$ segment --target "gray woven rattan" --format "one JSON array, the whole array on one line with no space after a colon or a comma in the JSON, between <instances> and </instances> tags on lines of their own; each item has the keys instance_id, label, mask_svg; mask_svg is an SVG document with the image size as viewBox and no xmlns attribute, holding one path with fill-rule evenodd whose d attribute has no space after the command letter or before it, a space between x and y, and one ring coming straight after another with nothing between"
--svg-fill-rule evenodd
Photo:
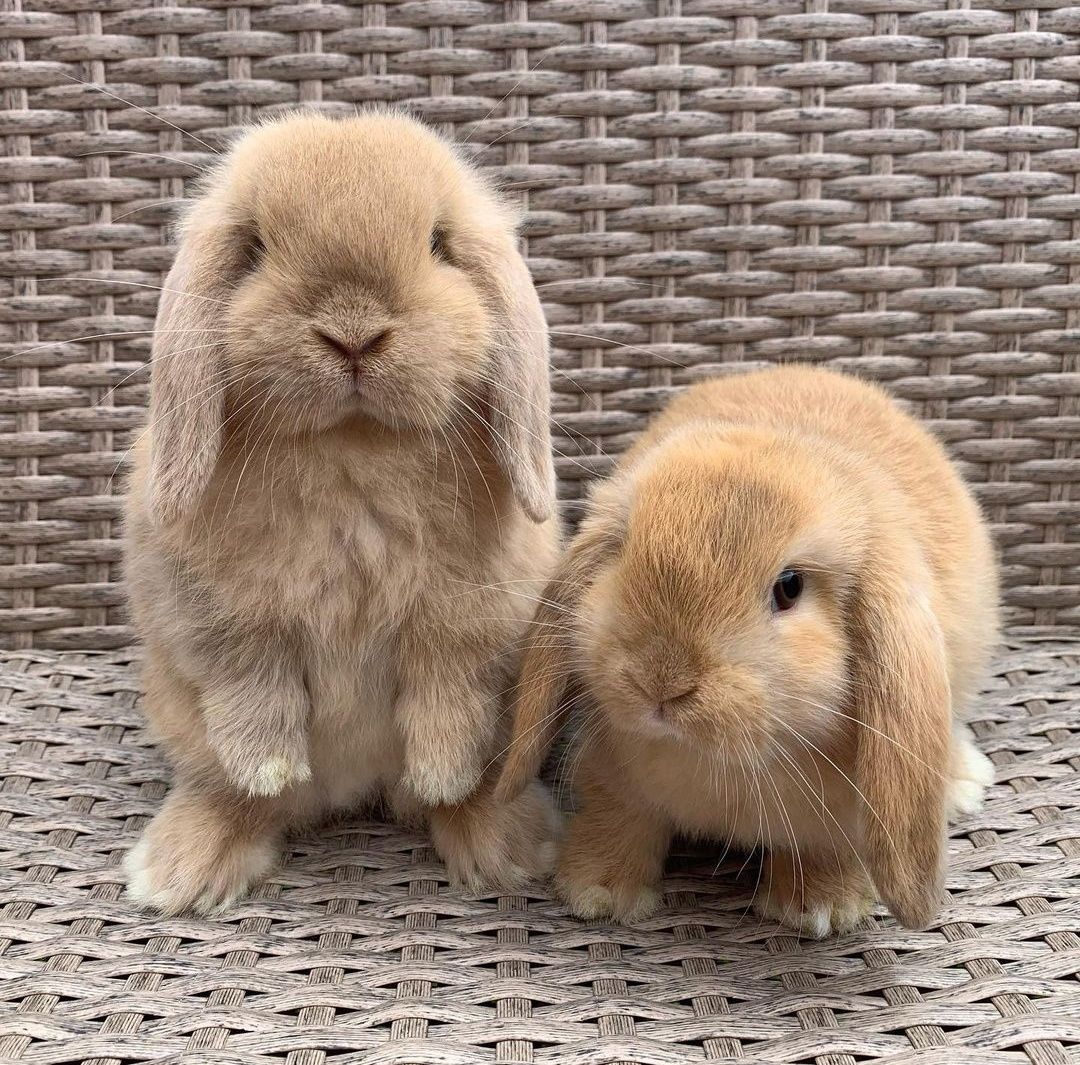
<instances>
[{"instance_id":1,"label":"gray woven rattan","mask_svg":"<svg viewBox=\"0 0 1080 1065\"><path fill-rule=\"evenodd\" d=\"M672 387L745 364L797 358L827 363L885 382L933 422L965 465L999 531L1011 621L1031 627L1080 622L1079 456L1080 413L1080 9L1055 0L419 0L349 4L131 0L2 0L0 19L0 296L0 647L119 648L130 642L118 582L117 497L125 454L142 420L155 291L170 260L168 223L176 200L237 126L302 104L341 114L373 100L407 104L474 149L530 210L526 248L555 333L553 377L563 496L579 498L583 479L605 469Z\"/></svg>"},{"instance_id":2,"label":"gray woven rattan","mask_svg":"<svg viewBox=\"0 0 1080 1065\"><path fill-rule=\"evenodd\" d=\"M127 653L52 656L38 651L9 655L0 670L0 873L6 905L0 913L0 1060L39 1063L149 1061L326 1063L420 1063L545 1062L570 1065L628 1062L651 1065L710 1060L752 1065L890 1063L894 1065L1064 1065L1080 1056L1080 644L1014 642L999 658L990 689L978 706L975 730L998 769L985 811L955 826L947 902L933 930L910 933L879 916L841 938L813 944L745 912L755 877L731 864L715 874L715 852L673 862L662 912L632 928L575 922L539 890L522 897L463 897L454 893L426 840L373 821L347 821L296 843L282 872L220 920L156 919L135 912L124 899L118 861L164 793L164 767L146 739Z\"/></svg>"},{"instance_id":3,"label":"gray woven rattan","mask_svg":"<svg viewBox=\"0 0 1080 1065\"><path fill-rule=\"evenodd\" d=\"M0 664L0 1061L114 1064L144 1061L330 1063L640 1063L1048 1065L1080 1061L1080 644L1062 641L1080 622L1080 8L1050 0L420 0L344 4L161 0L0 0L0 647L14 649ZM295 843L283 871L220 920L151 919L126 904L118 861L166 790L164 767L144 734L119 583L118 499L126 452L142 424L155 293L171 260L168 224L191 182L244 123L302 105L340 115L372 101L406 104L470 148L529 209L525 247L554 331L553 385L561 490L571 515L586 479L604 471L670 390L704 376L799 357L881 380L936 426L976 487L999 534L1010 622L1056 635L1010 644L978 709L976 731L999 771L985 810L954 829L948 903L933 930L909 933L880 915L841 939L810 944L747 913L754 873L701 850L672 861L663 911L632 929L574 922L539 889L525 896L466 898L452 892L428 842L376 821L346 820Z\"/></svg>"}]
</instances>

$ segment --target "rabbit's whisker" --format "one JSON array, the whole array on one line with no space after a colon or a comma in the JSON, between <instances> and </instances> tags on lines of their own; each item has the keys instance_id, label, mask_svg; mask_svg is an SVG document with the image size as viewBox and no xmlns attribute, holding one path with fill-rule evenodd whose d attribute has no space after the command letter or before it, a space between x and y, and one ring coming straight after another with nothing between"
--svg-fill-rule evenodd
<instances>
[{"instance_id":1,"label":"rabbit's whisker","mask_svg":"<svg viewBox=\"0 0 1080 1065\"><path fill-rule=\"evenodd\" d=\"M173 197L168 199L144 204L133 208L120 214L113 216L112 221L117 222L132 216L137 213L157 207L162 207L172 204L178 204L184 202L180 197Z\"/></svg>"},{"instance_id":2,"label":"rabbit's whisker","mask_svg":"<svg viewBox=\"0 0 1080 1065\"><path fill-rule=\"evenodd\" d=\"M529 683L531 685L535 682L561 679L568 680L572 671L564 669L560 666L543 671L530 676ZM516 697L523 687L523 682L519 681L507 686L498 693L499 697L512 696ZM513 742L517 742L516 738Z\"/></svg>"},{"instance_id":3,"label":"rabbit's whisker","mask_svg":"<svg viewBox=\"0 0 1080 1065\"><path fill-rule=\"evenodd\" d=\"M111 397L132 378L145 371L151 370L155 361L159 361L164 358L169 358L178 354L183 354L215 347L218 342L209 342L209 343L169 352L163 355L159 355L157 360L149 360L138 364L136 368L128 373L116 383L110 387L106 393L105 398Z\"/></svg>"},{"instance_id":4,"label":"rabbit's whisker","mask_svg":"<svg viewBox=\"0 0 1080 1065\"><path fill-rule=\"evenodd\" d=\"M572 609L569 605L545 598L514 590L507 590L507 593L527 600L543 606L549 607L564 615L575 618L583 622L588 622L588 618Z\"/></svg>"},{"instance_id":5,"label":"rabbit's whisker","mask_svg":"<svg viewBox=\"0 0 1080 1065\"><path fill-rule=\"evenodd\" d=\"M30 354L40 350L56 346L100 340L148 335L154 332L153 328L139 330L119 331L46 341L7 355L2 358L0 362ZM197 332L201 333L216 332L229 332L225 329L210 329L196 328L187 330L179 329L169 331L178 333L183 332Z\"/></svg>"},{"instance_id":6,"label":"rabbit's whisker","mask_svg":"<svg viewBox=\"0 0 1080 1065\"><path fill-rule=\"evenodd\" d=\"M194 134L190 133L169 120L145 107L134 103L107 89L98 83L86 81L65 72L60 73L74 82L96 90L106 96L116 100L161 122L178 132L202 145L215 155L221 154L214 147Z\"/></svg>"},{"instance_id":7,"label":"rabbit's whisker","mask_svg":"<svg viewBox=\"0 0 1080 1065\"><path fill-rule=\"evenodd\" d=\"M469 585L474 590L496 589L507 585L524 583L553 584L564 584L575 585L579 582L566 579L525 577L521 578L491 582L473 582L457 578L450 578L450 583Z\"/></svg>"},{"instance_id":8,"label":"rabbit's whisker","mask_svg":"<svg viewBox=\"0 0 1080 1065\"><path fill-rule=\"evenodd\" d=\"M215 383L179 402L167 410L164 414L170 414L180 409L189 403L211 393L213 398L225 393L231 387L231 382L227 381L223 383ZM149 425L142 429L136 438L125 450L117 462L110 477L109 483L110 489L113 481L131 452L152 429ZM139 370L150 364L141 364Z\"/></svg>"},{"instance_id":9,"label":"rabbit's whisker","mask_svg":"<svg viewBox=\"0 0 1080 1065\"><path fill-rule=\"evenodd\" d=\"M793 776L792 779L808 799L815 800L822 813L829 817L845 841L851 854L862 868L869 882L873 882L872 876L859 851L838 819L828 805L824 795L824 783L818 767L820 789L816 791L793 757L782 749L777 751L782 755L788 764L805 785L804 789ZM843 885L843 867L838 855L834 854ZM788 768L782 766L790 776Z\"/></svg>"},{"instance_id":10,"label":"rabbit's whisker","mask_svg":"<svg viewBox=\"0 0 1080 1065\"><path fill-rule=\"evenodd\" d=\"M603 718L595 708L587 706L583 713L584 720L566 747L556 766L555 775L560 784L560 802L565 797L565 789L572 789L576 780L577 773L588 749L603 729ZM569 770L564 771L563 767L568 756L572 758Z\"/></svg>"},{"instance_id":11,"label":"rabbit's whisker","mask_svg":"<svg viewBox=\"0 0 1080 1065\"><path fill-rule=\"evenodd\" d=\"M856 717L844 713L824 704L786 692L777 691L777 694L781 697L805 704L851 722L887 740L933 774L943 780L950 780L949 776L941 772L921 758L911 749L893 737Z\"/></svg>"},{"instance_id":12,"label":"rabbit's whisker","mask_svg":"<svg viewBox=\"0 0 1080 1065\"><path fill-rule=\"evenodd\" d=\"M582 438L584 434L579 433L564 425L549 412L544 412L548 414L550 424L554 426L569 438ZM587 472L591 472L588 468L577 462L574 456L568 454L552 446L552 450L555 455L568 460ZM517 426L534 439L540 439L535 432L513 419L507 418L513 424ZM482 404L485 400L481 396L462 386L462 390L471 398ZM529 400L524 396L516 395L518 401L530 406L537 410L541 409L539 405ZM467 408L479 419L480 414L469 407Z\"/></svg>"},{"instance_id":13,"label":"rabbit's whisker","mask_svg":"<svg viewBox=\"0 0 1080 1065\"><path fill-rule=\"evenodd\" d=\"M285 406L297 393L295 384L291 391L287 393L283 392L271 417L267 419L267 423L273 427L269 440L263 449L264 457L260 480L260 496L267 495L269 507L271 527L275 525L274 486L277 477L271 476L268 483L267 478L269 460L278 441L278 434L280 427L278 420Z\"/></svg>"},{"instance_id":14,"label":"rabbit's whisker","mask_svg":"<svg viewBox=\"0 0 1080 1065\"><path fill-rule=\"evenodd\" d=\"M76 281L136 287L182 295L189 298L203 300L228 306L228 301L180 289L118 279L77 276L54 276L38 278L39 281ZM166 327L161 331L166 332L170 329Z\"/></svg>"},{"instance_id":15,"label":"rabbit's whisker","mask_svg":"<svg viewBox=\"0 0 1080 1065\"><path fill-rule=\"evenodd\" d=\"M805 883L805 873L798 845L797 835L790 817L782 794L775 779L767 766L763 766L762 774L771 788L776 800L776 807L796 861L800 883Z\"/></svg>"},{"instance_id":16,"label":"rabbit's whisker","mask_svg":"<svg viewBox=\"0 0 1080 1065\"><path fill-rule=\"evenodd\" d=\"M819 790L813 794L818 797L822 812L828 815L846 843L849 851L859 864L863 871L868 882L873 883L873 876L864 861L859 850L825 800L823 779L820 772L820 767L817 767L819 782ZM786 752L784 753L789 763L806 783L808 788L813 791L812 786L792 756ZM843 867L840 862L839 854L833 853L843 881Z\"/></svg>"},{"instance_id":17,"label":"rabbit's whisker","mask_svg":"<svg viewBox=\"0 0 1080 1065\"><path fill-rule=\"evenodd\" d=\"M795 736L797 740L809 748L826 761L851 787L877 821L894 849L899 849L887 825L873 805L851 777L831 758L823 751L781 718L774 717L773 721L785 728Z\"/></svg>"},{"instance_id":18,"label":"rabbit's whisker","mask_svg":"<svg viewBox=\"0 0 1080 1065\"><path fill-rule=\"evenodd\" d=\"M124 155L164 160L188 167L202 174L210 173L212 168L200 166L193 161L178 158L162 153L145 152L128 149L114 149L99 149L77 153L73 157L80 158L102 155ZM179 202L179 198L175 197L170 200L160 202L166 203L175 201Z\"/></svg>"},{"instance_id":19,"label":"rabbit's whisker","mask_svg":"<svg viewBox=\"0 0 1080 1065\"><path fill-rule=\"evenodd\" d=\"M255 390L223 420L219 430L220 435L224 436L226 429L234 419L239 420L241 415L248 411L261 398L260 414L264 412L274 393L276 383L272 382L265 391ZM243 476L251 456L250 441L246 441L248 448L234 491L233 504ZM212 529L216 520L222 497L219 492L215 499L214 507L207 524ZM257 369L253 367L245 376L244 380L257 374ZM209 441L203 444L203 451L214 444ZM231 503L225 517L231 513Z\"/></svg>"},{"instance_id":20,"label":"rabbit's whisker","mask_svg":"<svg viewBox=\"0 0 1080 1065\"><path fill-rule=\"evenodd\" d=\"M532 438L539 440L540 436L518 421L504 414L507 421L516 426ZM586 472L590 472L587 467L576 461L573 456L568 455L552 447L553 452L560 457L572 462ZM503 434L499 432L490 424L488 429L509 447L510 443ZM481 403L484 402L483 398L470 390L462 387L465 394ZM478 419L482 418L481 414L462 400L463 406Z\"/></svg>"},{"instance_id":21,"label":"rabbit's whisker","mask_svg":"<svg viewBox=\"0 0 1080 1065\"><path fill-rule=\"evenodd\" d=\"M508 90L500 97L496 101L480 121L481 123L488 120L497 109L502 104L519 88L529 74L535 71L544 62L547 57L546 52L537 59L535 63L528 67L518 80L514 82Z\"/></svg>"},{"instance_id":22,"label":"rabbit's whisker","mask_svg":"<svg viewBox=\"0 0 1080 1065\"><path fill-rule=\"evenodd\" d=\"M534 286L537 290L559 284L571 284L581 281L597 280L610 281L616 281L622 284L630 284L648 287L658 282L645 281L616 274L607 274L601 279L596 279L583 277L565 278L559 278L543 282L536 283Z\"/></svg>"},{"instance_id":23,"label":"rabbit's whisker","mask_svg":"<svg viewBox=\"0 0 1080 1065\"><path fill-rule=\"evenodd\" d=\"M610 346L643 353L664 363L680 369L689 369L687 365L662 355L652 349L643 346L631 344L589 334L553 329L549 329L549 335L592 340L603 346Z\"/></svg>"},{"instance_id":24,"label":"rabbit's whisker","mask_svg":"<svg viewBox=\"0 0 1080 1065\"><path fill-rule=\"evenodd\" d=\"M446 424L461 444L462 448L469 456L485 489L495 521L499 543L501 549L503 542L503 532L498 508L485 473L478 460L474 451L465 440L461 430L455 422L451 421ZM465 410L478 420L482 420L480 415L469 406L465 401L458 397L458 401Z\"/></svg>"},{"instance_id":25,"label":"rabbit's whisker","mask_svg":"<svg viewBox=\"0 0 1080 1065\"><path fill-rule=\"evenodd\" d=\"M560 717L562 707L559 707L521 733L514 735L510 742L501 750L491 758L485 766L483 772L487 772L505 755L524 740L529 738L529 747L533 746L537 740L533 734Z\"/></svg>"},{"instance_id":26,"label":"rabbit's whisker","mask_svg":"<svg viewBox=\"0 0 1080 1065\"><path fill-rule=\"evenodd\" d=\"M745 725L740 725L740 734L735 752L739 759L739 767L743 780L743 787L738 789L739 801L738 809L732 819L732 829L728 836L724 849L717 861L713 871L714 877L729 853L734 841L742 816L749 790L748 769L742 749L747 730ZM714 768L713 774L718 783L723 782L722 786L726 796L728 776L721 773L717 761L713 760L711 764Z\"/></svg>"}]
</instances>

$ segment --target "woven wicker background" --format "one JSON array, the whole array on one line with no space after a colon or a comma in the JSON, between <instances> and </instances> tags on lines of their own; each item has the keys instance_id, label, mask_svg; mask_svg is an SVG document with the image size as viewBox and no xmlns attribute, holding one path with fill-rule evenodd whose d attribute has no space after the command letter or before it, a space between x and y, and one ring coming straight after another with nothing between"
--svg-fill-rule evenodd
<instances>
[{"instance_id":1,"label":"woven wicker background","mask_svg":"<svg viewBox=\"0 0 1080 1065\"><path fill-rule=\"evenodd\" d=\"M124 898L119 860L165 792L165 768L148 743L127 652L52 658L37 651L0 660L0 908L0 1061L56 1065L154 1061L200 1065L417 1065L473 1065L530 1061L552 1065L665 1065L716 1060L738 1065L1069 1065L1080 1057L1080 644L1016 642L1003 652L974 717L980 744L998 767L985 810L954 827L947 902L930 931L908 932L879 916L852 933L814 944L745 912L756 880L752 866L737 878L738 861L716 875L716 852L672 863L662 910L632 928L572 920L540 888L516 897L464 897L452 891L428 841L379 823L351 820L296 842L282 871L219 920L159 919L137 913Z\"/></svg>"},{"instance_id":2,"label":"woven wicker background","mask_svg":"<svg viewBox=\"0 0 1080 1065\"><path fill-rule=\"evenodd\" d=\"M367 101L404 102L463 140L529 205L527 251L556 336L553 376L563 494L578 498L582 479L605 469L671 388L740 363L807 358L877 378L922 410L962 458L1000 533L1012 622L1029 626L1080 624L1080 456L1080 9L1052 0L415 0L398 3L156 3L117 0L0 0L0 180L0 647L109 648L129 642L118 585L117 513L124 455L143 417L155 287L169 264L168 225L176 199L236 126L302 104L342 114Z\"/></svg>"}]
</instances>

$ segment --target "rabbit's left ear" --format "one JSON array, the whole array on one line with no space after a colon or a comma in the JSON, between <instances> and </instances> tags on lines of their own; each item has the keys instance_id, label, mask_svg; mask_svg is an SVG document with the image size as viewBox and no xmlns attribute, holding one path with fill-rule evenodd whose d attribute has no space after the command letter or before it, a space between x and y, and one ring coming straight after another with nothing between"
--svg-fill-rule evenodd
<instances>
[{"instance_id":1,"label":"rabbit's left ear","mask_svg":"<svg viewBox=\"0 0 1080 1065\"><path fill-rule=\"evenodd\" d=\"M924 563L916 559L888 559L887 572L872 574L860 581L853 610L854 671L852 697L853 715L859 722L854 775L863 801L862 820L865 857L878 890L892 912L908 927L924 926L937 910L943 890L946 831L945 801L952 729L951 696L943 634L926 592L932 583Z\"/></svg>"},{"instance_id":2,"label":"rabbit's left ear","mask_svg":"<svg viewBox=\"0 0 1080 1065\"><path fill-rule=\"evenodd\" d=\"M489 241L483 248L485 284L494 304L496 321L489 388L494 451L498 462L509 481L517 500L532 520L539 523L553 517L555 505L555 479L550 430L550 398L547 325L530 274L510 235Z\"/></svg>"}]
</instances>

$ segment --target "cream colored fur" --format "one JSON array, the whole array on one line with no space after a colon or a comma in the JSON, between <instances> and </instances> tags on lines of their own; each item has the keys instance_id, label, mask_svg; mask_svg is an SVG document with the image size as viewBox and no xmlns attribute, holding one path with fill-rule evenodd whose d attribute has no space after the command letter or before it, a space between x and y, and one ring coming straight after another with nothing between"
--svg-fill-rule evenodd
<instances>
[{"instance_id":1,"label":"cream colored fur","mask_svg":"<svg viewBox=\"0 0 1080 1065\"><path fill-rule=\"evenodd\" d=\"M757 907L812 935L852 926L879 894L902 921L918 926L932 918L942 895L946 816L976 808L991 768L961 726L997 636L997 578L990 538L978 508L940 446L875 387L836 374L790 366L696 385L672 402L590 499L588 512L538 611L526 653L517 703L514 743L499 788L508 797L531 777L559 722L563 682L570 673L582 679L592 699L574 781L581 800L560 856L557 886L574 913L638 918L653 908L670 837L678 832L767 850ZM790 611L770 610L772 584L788 568L804 574L804 592Z\"/></svg>"},{"instance_id":2,"label":"cream colored fur","mask_svg":"<svg viewBox=\"0 0 1080 1065\"><path fill-rule=\"evenodd\" d=\"M548 417L546 338L539 303L514 244L515 216L444 143L407 117L371 113L342 123L300 115L256 129L226 158L185 224L177 263L166 284L155 340L150 430L137 447L127 506L127 579L135 622L146 649L146 712L175 771L173 792L127 860L131 897L160 911L214 910L242 894L274 865L286 829L382 794L402 813L428 821L453 876L469 884L516 884L541 870L554 825L548 798L536 784L508 804L494 802L490 766L504 746L503 696L515 676L518 640L557 553Z\"/></svg>"}]
</instances>

